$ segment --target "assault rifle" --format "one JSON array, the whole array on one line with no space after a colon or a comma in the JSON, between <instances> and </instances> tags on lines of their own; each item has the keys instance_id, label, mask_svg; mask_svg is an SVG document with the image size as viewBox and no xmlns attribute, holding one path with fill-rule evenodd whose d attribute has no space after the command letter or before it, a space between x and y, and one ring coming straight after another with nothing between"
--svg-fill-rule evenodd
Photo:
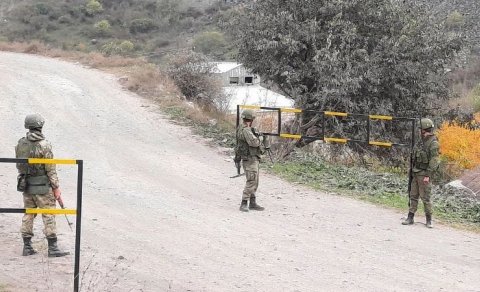
<instances>
[{"instance_id":1,"label":"assault rifle","mask_svg":"<svg viewBox=\"0 0 480 292\"><path fill-rule=\"evenodd\" d=\"M410 164L409 173L408 190L408 207L410 207L411 201L411 194L413 178L413 151L412 149L410 156Z\"/></svg>"},{"instance_id":2,"label":"assault rifle","mask_svg":"<svg viewBox=\"0 0 480 292\"><path fill-rule=\"evenodd\" d=\"M411 195L412 185L414 177L413 169L414 167L414 151L415 145L416 125L416 121L415 119L412 123L412 137L410 153L409 173L408 190L408 207L410 207L411 203Z\"/></svg>"},{"instance_id":3,"label":"assault rifle","mask_svg":"<svg viewBox=\"0 0 480 292\"><path fill-rule=\"evenodd\" d=\"M61 208L61 209L65 209L64 205L63 200L60 195L57 200ZM73 232L72 225L74 224L70 222L66 214L64 214L65 217L71 231Z\"/></svg>"}]
</instances>

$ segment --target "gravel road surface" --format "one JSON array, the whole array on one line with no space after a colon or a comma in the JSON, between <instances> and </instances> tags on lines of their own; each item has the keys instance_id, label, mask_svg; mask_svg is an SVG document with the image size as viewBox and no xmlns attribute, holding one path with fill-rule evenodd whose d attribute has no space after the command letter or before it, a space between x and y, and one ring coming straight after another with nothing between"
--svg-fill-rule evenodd
<instances>
[{"instance_id":1,"label":"gravel road surface","mask_svg":"<svg viewBox=\"0 0 480 292\"><path fill-rule=\"evenodd\" d=\"M258 202L267 208L264 212L238 212L244 180L228 178L236 172L231 159L222 149L212 146L185 127L173 124L164 117L154 103L122 89L115 76L64 61L29 55L0 52L0 158L13 158L16 143L25 133L23 121L26 114L38 112L46 118L44 133L53 146L56 158L84 159L84 212L82 220L81 291L409 291L480 291L480 235L439 225L430 231L421 223L406 227L400 224L404 214L350 199L318 192L262 173L258 197ZM0 214L0 291L73 291L73 256L53 259L46 257L46 241L43 236L41 218L36 218L34 245L41 253L28 257L21 257L20 214ZM0 207L22 208L22 195L15 190L16 170L13 164L1 163L0 168ZM59 165L58 169L65 205L74 209L76 201L76 166ZM73 253L75 236L69 229L64 217L57 218L59 246Z\"/></svg>"}]
</instances>

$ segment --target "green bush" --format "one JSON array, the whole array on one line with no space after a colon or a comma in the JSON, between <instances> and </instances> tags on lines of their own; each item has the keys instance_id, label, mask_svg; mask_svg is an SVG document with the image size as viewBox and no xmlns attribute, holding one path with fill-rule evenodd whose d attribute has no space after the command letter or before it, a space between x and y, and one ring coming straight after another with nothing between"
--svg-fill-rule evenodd
<instances>
[{"instance_id":1,"label":"green bush","mask_svg":"<svg viewBox=\"0 0 480 292\"><path fill-rule=\"evenodd\" d=\"M101 3L96 0L89 0L85 7L86 9L86 14L89 16L93 16L102 12L103 11L103 7Z\"/></svg>"},{"instance_id":2,"label":"green bush","mask_svg":"<svg viewBox=\"0 0 480 292\"><path fill-rule=\"evenodd\" d=\"M37 14L42 15L49 15L52 10L52 7L44 3L38 3L36 4L35 5L35 10Z\"/></svg>"},{"instance_id":3,"label":"green bush","mask_svg":"<svg viewBox=\"0 0 480 292\"><path fill-rule=\"evenodd\" d=\"M119 50L120 54L129 54L133 52L135 48L135 46L131 41L125 40L121 42L118 47L119 47Z\"/></svg>"},{"instance_id":4,"label":"green bush","mask_svg":"<svg viewBox=\"0 0 480 292\"><path fill-rule=\"evenodd\" d=\"M111 26L108 20L103 20L98 22L94 25L95 29L95 34L98 36L106 36L110 35L111 31Z\"/></svg>"},{"instance_id":5,"label":"green bush","mask_svg":"<svg viewBox=\"0 0 480 292\"><path fill-rule=\"evenodd\" d=\"M140 19L135 19L130 23L129 28L130 32L135 34L136 33L146 33L153 30L157 28L157 26L153 20L149 18L138 18Z\"/></svg>"},{"instance_id":6,"label":"green bush","mask_svg":"<svg viewBox=\"0 0 480 292\"><path fill-rule=\"evenodd\" d=\"M101 52L106 55L108 56L113 55L127 55L132 53L135 49L135 48L134 44L130 41L126 40L123 41L117 40L109 42L101 47Z\"/></svg>"},{"instance_id":7,"label":"green bush","mask_svg":"<svg viewBox=\"0 0 480 292\"><path fill-rule=\"evenodd\" d=\"M461 28L465 23L465 18L462 14L457 11L455 11L453 12L447 16L446 23L447 27L454 29L455 28Z\"/></svg>"}]
</instances>

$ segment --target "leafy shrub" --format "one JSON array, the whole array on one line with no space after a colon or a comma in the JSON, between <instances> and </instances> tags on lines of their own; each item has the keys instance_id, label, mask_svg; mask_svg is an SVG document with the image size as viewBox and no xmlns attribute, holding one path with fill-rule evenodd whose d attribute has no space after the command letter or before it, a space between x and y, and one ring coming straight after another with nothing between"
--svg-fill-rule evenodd
<instances>
[{"instance_id":1,"label":"leafy shrub","mask_svg":"<svg viewBox=\"0 0 480 292\"><path fill-rule=\"evenodd\" d=\"M480 128L474 129L470 129L470 127L460 125L455 122L447 122L442 125L438 132L438 136L440 145L440 149L441 155L447 159L456 163L462 167L468 169L470 169L480 164L480 144L477 142L480 141ZM480 116L478 121L476 120L472 121L472 125L480 124Z\"/></svg>"},{"instance_id":2,"label":"leafy shrub","mask_svg":"<svg viewBox=\"0 0 480 292\"><path fill-rule=\"evenodd\" d=\"M94 25L95 29L95 32L97 36L106 36L110 35L111 31L111 26L108 20L103 20L98 22Z\"/></svg>"},{"instance_id":3,"label":"leafy shrub","mask_svg":"<svg viewBox=\"0 0 480 292\"><path fill-rule=\"evenodd\" d=\"M448 15L446 22L447 27L454 29L457 28L461 28L465 23L465 18L462 14L457 11L455 11Z\"/></svg>"},{"instance_id":4,"label":"leafy shrub","mask_svg":"<svg viewBox=\"0 0 480 292\"><path fill-rule=\"evenodd\" d=\"M35 4L35 10L37 14L44 15L50 15L48 14L52 11L52 7L44 3L39 3Z\"/></svg>"},{"instance_id":5,"label":"leafy shrub","mask_svg":"<svg viewBox=\"0 0 480 292\"><path fill-rule=\"evenodd\" d=\"M167 72L177 86L184 95L187 100L194 101L203 106L210 107L217 107L225 97L220 83L212 75L214 64L204 55L193 52L187 52L185 53L179 53L170 57Z\"/></svg>"},{"instance_id":6,"label":"leafy shrub","mask_svg":"<svg viewBox=\"0 0 480 292\"><path fill-rule=\"evenodd\" d=\"M126 55L130 54L135 50L135 46L134 45L131 41L126 40L122 41L116 40L110 42L106 44L101 47L101 52L106 55L108 56L113 55Z\"/></svg>"},{"instance_id":7,"label":"leafy shrub","mask_svg":"<svg viewBox=\"0 0 480 292\"><path fill-rule=\"evenodd\" d=\"M103 7L101 3L96 0L89 0L85 8L86 14L89 16L93 16L102 12L103 11Z\"/></svg>"},{"instance_id":8,"label":"leafy shrub","mask_svg":"<svg viewBox=\"0 0 480 292\"><path fill-rule=\"evenodd\" d=\"M130 24L129 29L131 33L146 33L157 28L157 26L153 20L149 18L141 18L137 19L134 19Z\"/></svg>"}]
</instances>

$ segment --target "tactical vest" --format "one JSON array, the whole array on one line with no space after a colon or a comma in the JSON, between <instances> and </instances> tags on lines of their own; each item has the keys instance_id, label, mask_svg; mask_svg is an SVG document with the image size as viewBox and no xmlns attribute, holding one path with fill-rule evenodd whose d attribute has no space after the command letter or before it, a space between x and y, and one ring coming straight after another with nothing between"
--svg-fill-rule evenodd
<instances>
[{"instance_id":1,"label":"tactical vest","mask_svg":"<svg viewBox=\"0 0 480 292\"><path fill-rule=\"evenodd\" d=\"M26 186L24 192L28 194L45 194L49 192L51 188L49 179L46 172L44 164L36 164L32 165L21 163L18 167L22 175L24 175ZM20 139L16 148L16 157L24 159L27 158L43 158L42 151L41 151L46 141L42 140L33 142L25 138Z\"/></svg>"},{"instance_id":2,"label":"tactical vest","mask_svg":"<svg viewBox=\"0 0 480 292\"><path fill-rule=\"evenodd\" d=\"M243 132L243 130L247 127L243 126L240 126L237 130L236 137L237 135L237 144L235 150L236 155L240 156L242 160L248 160L249 158L256 157L261 158L261 154L263 154L260 148L261 147L253 147L249 146L244 137Z\"/></svg>"},{"instance_id":3,"label":"tactical vest","mask_svg":"<svg viewBox=\"0 0 480 292\"><path fill-rule=\"evenodd\" d=\"M432 136L431 138L424 142L423 147L420 148L415 151L415 160L414 166L417 170L424 171L428 169L430 160L431 160L431 147L432 147L434 143L438 144L438 142L435 136Z\"/></svg>"}]
</instances>

